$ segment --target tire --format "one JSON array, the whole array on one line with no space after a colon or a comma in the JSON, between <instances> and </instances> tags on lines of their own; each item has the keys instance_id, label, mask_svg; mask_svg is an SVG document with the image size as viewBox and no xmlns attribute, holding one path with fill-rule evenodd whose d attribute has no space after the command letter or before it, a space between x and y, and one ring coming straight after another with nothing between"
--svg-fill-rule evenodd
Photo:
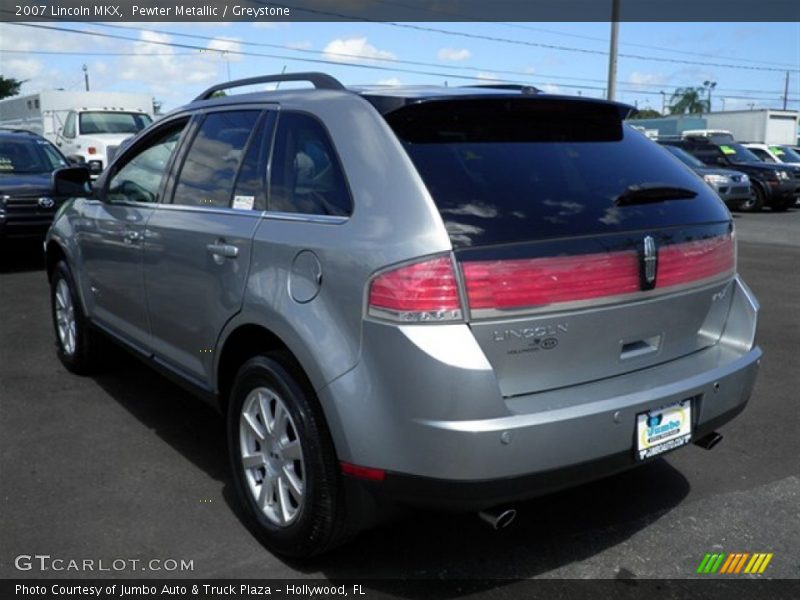
<instances>
[{"instance_id":1,"label":"tire","mask_svg":"<svg viewBox=\"0 0 800 600\"><path fill-rule=\"evenodd\" d=\"M272 353L251 358L240 368L235 379L228 408L227 427L229 454L236 492L243 507L247 523L264 545L277 554L298 558L309 557L326 551L343 542L346 536L344 496L334 447L317 399L289 357L280 353Z\"/></svg>"},{"instance_id":2,"label":"tire","mask_svg":"<svg viewBox=\"0 0 800 600\"><path fill-rule=\"evenodd\" d=\"M784 197L782 198L773 200L773 201L770 205L771 210L774 212L782 212L786 211L795 204L795 200L792 196L788 198Z\"/></svg>"},{"instance_id":3,"label":"tire","mask_svg":"<svg viewBox=\"0 0 800 600\"><path fill-rule=\"evenodd\" d=\"M750 212L760 212L766 200L766 193L759 183L752 183L751 190L751 195L750 199L742 201L739 207L739 211Z\"/></svg>"},{"instance_id":4,"label":"tire","mask_svg":"<svg viewBox=\"0 0 800 600\"><path fill-rule=\"evenodd\" d=\"M57 355L62 364L72 373L84 375L96 372L101 366L101 334L91 326L83 311L71 272L66 262L61 261L55 266L51 279L51 311L54 327Z\"/></svg>"}]
</instances>

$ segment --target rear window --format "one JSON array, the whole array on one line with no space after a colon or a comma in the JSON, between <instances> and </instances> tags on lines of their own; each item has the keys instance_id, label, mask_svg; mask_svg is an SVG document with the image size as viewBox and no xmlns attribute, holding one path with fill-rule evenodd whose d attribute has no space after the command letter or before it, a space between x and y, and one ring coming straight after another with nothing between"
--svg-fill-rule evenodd
<instances>
[{"instance_id":1,"label":"rear window","mask_svg":"<svg viewBox=\"0 0 800 600\"><path fill-rule=\"evenodd\" d=\"M455 247L483 246L552 238L609 233L728 220L727 210L706 185L645 136L623 125L616 106L584 101L529 99L438 101L407 106L386 116L413 162L436 203ZM621 206L613 201L630 186L646 184L688 188L698 193L694 198Z\"/></svg>"}]
</instances>

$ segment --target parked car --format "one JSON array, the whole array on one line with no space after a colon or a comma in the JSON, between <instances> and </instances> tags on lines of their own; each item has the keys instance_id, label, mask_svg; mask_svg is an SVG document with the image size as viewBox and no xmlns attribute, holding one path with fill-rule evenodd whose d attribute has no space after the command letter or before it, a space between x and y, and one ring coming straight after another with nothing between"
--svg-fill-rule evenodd
<instances>
[{"instance_id":1,"label":"parked car","mask_svg":"<svg viewBox=\"0 0 800 600\"><path fill-rule=\"evenodd\" d=\"M758 211L764 206L769 206L772 210L779 211L785 210L794 204L794 196L796 188L796 181L790 168L782 165L766 164L741 144L704 136L690 136L680 140L659 140L662 144L680 147L707 165L714 167L731 168L749 175L753 195L751 202L742 204L740 210Z\"/></svg>"},{"instance_id":2,"label":"parked car","mask_svg":"<svg viewBox=\"0 0 800 600\"><path fill-rule=\"evenodd\" d=\"M58 356L67 369L82 374L98 368L103 340L110 338L214 404L225 414L234 487L248 521L266 546L282 555L307 556L330 549L395 505L478 511L497 528L511 522L517 501L628 469L691 442L710 448L722 437L715 431L746 408L762 354L755 341L758 303L737 273L732 218L712 189L646 138L622 124L632 107L599 100L542 94L531 90L430 87L349 89L325 74L261 76L215 86L138 134L85 194L86 172L65 168L55 178L60 190L75 196L60 213L47 236L47 256ZM224 88L300 79L315 87L213 97Z\"/></svg>"},{"instance_id":3,"label":"parked car","mask_svg":"<svg viewBox=\"0 0 800 600\"><path fill-rule=\"evenodd\" d=\"M788 146L780 145L773 145L750 143L746 143L745 146L760 159L765 162L779 165L790 170L795 180L794 205L796 206L800 205L800 153Z\"/></svg>"},{"instance_id":4,"label":"parked car","mask_svg":"<svg viewBox=\"0 0 800 600\"><path fill-rule=\"evenodd\" d=\"M68 161L60 151L44 138L27 130L0 129L0 242L22 238L39 237L43 238L58 208L64 199L53 192L52 175L55 170L67 166Z\"/></svg>"},{"instance_id":5,"label":"parked car","mask_svg":"<svg viewBox=\"0 0 800 600\"><path fill-rule=\"evenodd\" d=\"M776 145L757 143L744 143L743 145L747 148L760 159L765 162L776 164L787 164L800 167L800 153L796 152L793 148L783 145Z\"/></svg>"},{"instance_id":6,"label":"parked car","mask_svg":"<svg viewBox=\"0 0 800 600\"><path fill-rule=\"evenodd\" d=\"M705 182L711 186L730 209L737 210L743 206L747 208L752 201L752 192L748 175L734 170L708 167L702 162L681 148L669 145L662 146L696 173L703 178Z\"/></svg>"}]
</instances>

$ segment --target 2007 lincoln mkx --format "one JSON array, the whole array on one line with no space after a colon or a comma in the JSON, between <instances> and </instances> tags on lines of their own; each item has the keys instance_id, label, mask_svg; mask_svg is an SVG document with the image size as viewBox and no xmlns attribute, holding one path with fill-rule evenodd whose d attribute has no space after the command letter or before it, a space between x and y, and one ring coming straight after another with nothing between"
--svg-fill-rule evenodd
<instances>
[{"instance_id":1,"label":"2007 lincoln mkx","mask_svg":"<svg viewBox=\"0 0 800 600\"><path fill-rule=\"evenodd\" d=\"M323 552L372 522L380 507L396 505L478 511L496 527L510 522L516 501L627 469L692 441L709 448L721 438L715 429L745 409L762 355L755 343L758 303L736 272L736 243L731 215L710 187L670 154L622 122L631 107L603 101L550 95L512 86L349 89L323 73L255 77L214 87L137 135L93 185L81 168L65 168L54 176L59 192L72 197L60 211L45 241L58 355L69 370L85 374L97 368L104 340L112 339L217 405L225 415L234 484L252 526L269 549L298 557ZM300 79L313 87L213 97L220 89Z\"/></svg>"}]
</instances>

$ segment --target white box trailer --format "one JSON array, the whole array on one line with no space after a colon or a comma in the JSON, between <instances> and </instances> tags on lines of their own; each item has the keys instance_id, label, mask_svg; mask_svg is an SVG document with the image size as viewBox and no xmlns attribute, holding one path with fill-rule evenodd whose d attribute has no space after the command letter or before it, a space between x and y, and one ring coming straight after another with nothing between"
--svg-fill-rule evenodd
<instances>
[{"instance_id":1,"label":"white box trailer","mask_svg":"<svg viewBox=\"0 0 800 600\"><path fill-rule=\"evenodd\" d=\"M82 92L53 90L0 100L0 127L27 129L44 136L58 146L67 156L86 163L95 176L106 166L120 144L152 121L153 113L153 98L149 94L110 92Z\"/></svg>"},{"instance_id":2,"label":"white box trailer","mask_svg":"<svg viewBox=\"0 0 800 600\"><path fill-rule=\"evenodd\" d=\"M719 129L731 131L736 141L786 145L796 145L798 138L798 127L800 127L800 115L797 111L789 110L762 109L751 110L716 112L704 115L708 129Z\"/></svg>"}]
</instances>

